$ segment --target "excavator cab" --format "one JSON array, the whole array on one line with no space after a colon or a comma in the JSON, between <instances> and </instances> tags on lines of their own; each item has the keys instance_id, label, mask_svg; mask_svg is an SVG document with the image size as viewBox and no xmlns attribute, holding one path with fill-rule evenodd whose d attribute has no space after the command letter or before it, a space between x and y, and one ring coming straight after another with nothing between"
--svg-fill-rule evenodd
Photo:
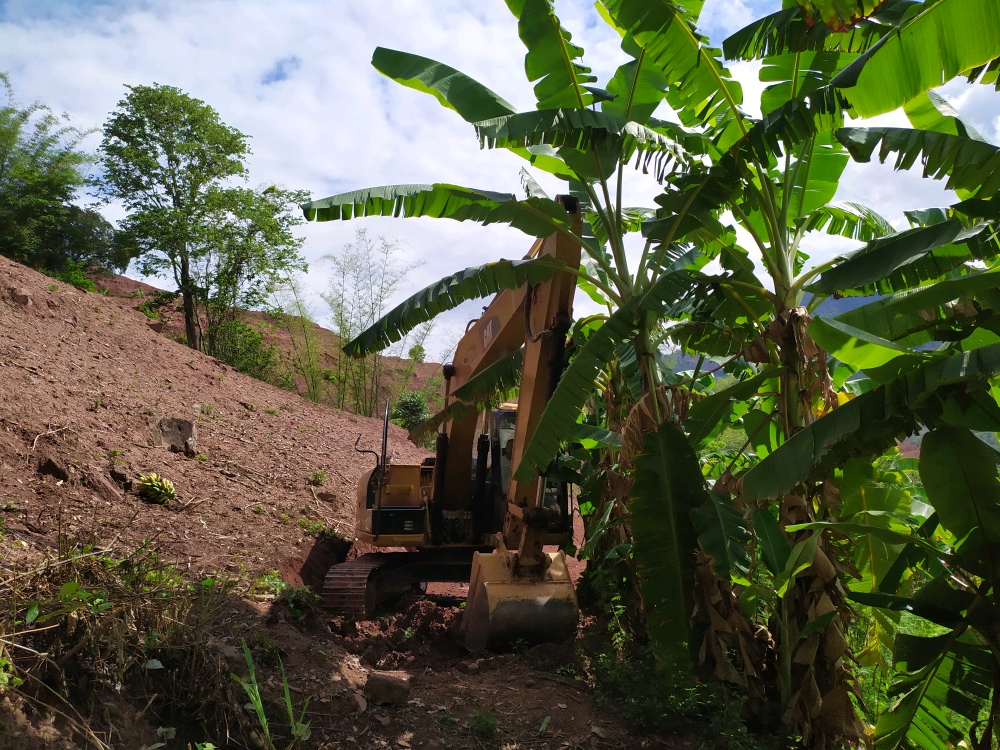
<instances>
[{"instance_id":1,"label":"excavator cab","mask_svg":"<svg viewBox=\"0 0 1000 750\"><path fill-rule=\"evenodd\" d=\"M330 568L323 587L323 604L335 613L359 619L370 617L380 602L416 584L430 582L470 582L464 620L466 646L471 650L502 647L513 642L561 639L573 634L578 620L578 607L564 552L546 552L547 545L563 546L571 531L567 484L540 477L524 482L514 478L524 450L561 375L576 279L572 274L557 270L547 282L500 291L478 320L472 321L457 347L454 362L444 365L446 404L455 390L497 361L523 347L521 377L517 401L483 413L468 409L455 411L436 436L435 455L418 465L392 464L387 457L388 402L386 408L381 455L371 450L376 465L357 484L356 537L379 550ZM526 258L548 256L577 269L581 248L569 237L557 234L537 241ZM577 201L569 195L560 197L579 235L581 220Z\"/></svg>"}]
</instances>

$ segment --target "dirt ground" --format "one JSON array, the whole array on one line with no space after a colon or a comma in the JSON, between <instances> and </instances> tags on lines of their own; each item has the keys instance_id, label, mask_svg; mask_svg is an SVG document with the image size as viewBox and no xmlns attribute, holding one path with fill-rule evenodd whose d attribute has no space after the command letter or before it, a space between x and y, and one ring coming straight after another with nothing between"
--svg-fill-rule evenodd
<instances>
[{"instance_id":1,"label":"dirt ground","mask_svg":"<svg viewBox=\"0 0 1000 750\"><path fill-rule=\"evenodd\" d=\"M321 525L350 534L357 478L372 465L370 457L355 452L354 445L375 449L380 442L381 422L335 411L252 379L153 330L131 298L85 293L0 258L0 540L0 567L6 575L53 551L60 535L128 550L147 539L166 561L186 570L252 579L277 568L291 584L316 581L337 554L308 533ZM239 600L219 624L219 647L235 671L241 667L240 638L283 657L294 703L300 707L308 697L312 736L306 748L516 748L695 747L689 737L638 736L612 711L595 705L585 663L573 644L544 645L519 653L471 657L455 637L463 589L431 587L427 597L411 598L380 619L354 625L318 615L296 622L285 604L260 596ZM197 427L197 451L192 457L156 446L153 426L164 416L191 420ZM409 681L409 697L402 705L379 706L363 698L367 680L378 671L400 675ZM164 507L142 501L128 488L138 475L152 470L175 482L178 498ZM428 454L392 425L388 450L397 461L416 462ZM268 696L280 701L280 675L276 663L260 665ZM309 484L310 474L318 469L327 472L323 486ZM487 712L497 722L491 737L483 726ZM77 747L40 741L31 747ZM585 616L580 628L601 627ZM164 746L183 750L180 738Z\"/></svg>"}]
</instances>

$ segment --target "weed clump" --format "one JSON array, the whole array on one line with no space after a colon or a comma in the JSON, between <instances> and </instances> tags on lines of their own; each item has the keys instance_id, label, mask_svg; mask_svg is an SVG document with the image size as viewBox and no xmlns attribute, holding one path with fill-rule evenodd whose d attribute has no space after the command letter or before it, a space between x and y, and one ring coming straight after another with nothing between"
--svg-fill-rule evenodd
<instances>
[{"instance_id":1,"label":"weed clump","mask_svg":"<svg viewBox=\"0 0 1000 750\"><path fill-rule=\"evenodd\" d=\"M498 721L489 711L476 711L470 721L470 725L477 736L483 739L492 739L496 733L498 726Z\"/></svg>"},{"instance_id":2,"label":"weed clump","mask_svg":"<svg viewBox=\"0 0 1000 750\"><path fill-rule=\"evenodd\" d=\"M224 736L227 726L236 731L246 721L228 667L210 632L221 609L226 608L234 586L217 578L192 576L160 562L158 555L145 545L122 557L60 537L59 552L33 570L0 577L5 606L0 614L0 634L5 645L0 654L0 688L11 706L33 722L42 721L64 736L90 737L87 746L98 748L155 746L157 722L169 726L185 726L194 734ZM120 722L144 707L145 722ZM116 736L114 745L98 738Z\"/></svg>"}]
</instances>

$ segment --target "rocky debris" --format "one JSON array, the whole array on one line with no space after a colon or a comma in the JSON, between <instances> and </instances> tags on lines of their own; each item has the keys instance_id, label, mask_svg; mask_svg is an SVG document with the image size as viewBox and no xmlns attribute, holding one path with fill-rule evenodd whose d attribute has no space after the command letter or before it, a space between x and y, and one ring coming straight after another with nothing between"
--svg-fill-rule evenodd
<instances>
[{"instance_id":1,"label":"rocky debris","mask_svg":"<svg viewBox=\"0 0 1000 750\"><path fill-rule=\"evenodd\" d=\"M11 299L14 303L23 307L29 307L32 303L32 297L31 293L28 289L21 287L12 287L7 290Z\"/></svg>"},{"instance_id":2,"label":"rocky debris","mask_svg":"<svg viewBox=\"0 0 1000 750\"><path fill-rule=\"evenodd\" d=\"M110 502L117 502L121 501L123 496L121 492L114 482L94 467L90 467L86 479L87 485L92 489L103 499Z\"/></svg>"},{"instance_id":3,"label":"rocky debris","mask_svg":"<svg viewBox=\"0 0 1000 750\"><path fill-rule=\"evenodd\" d=\"M410 698L410 688L408 675L392 674L380 672L371 672L365 685L365 696L369 703L376 705L387 705L405 706Z\"/></svg>"},{"instance_id":4,"label":"rocky debris","mask_svg":"<svg viewBox=\"0 0 1000 750\"><path fill-rule=\"evenodd\" d=\"M47 457L40 463L37 471L39 474L50 476L59 481L68 481L70 477L68 467L59 459L52 457Z\"/></svg>"},{"instance_id":5,"label":"rocky debris","mask_svg":"<svg viewBox=\"0 0 1000 750\"><path fill-rule=\"evenodd\" d=\"M461 661L457 666L458 671L467 674L473 674L479 672L479 663L472 661Z\"/></svg>"},{"instance_id":6,"label":"rocky debris","mask_svg":"<svg viewBox=\"0 0 1000 750\"><path fill-rule=\"evenodd\" d=\"M327 627L328 631L336 635L344 637L352 636L356 635L358 631L356 621L339 616L336 616L329 620Z\"/></svg>"},{"instance_id":7,"label":"rocky debris","mask_svg":"<svg viewBox=\"0 0 1000 750\"><path fill-rule=\"evenodd\" d=\"M539 666L546 669L551 669L578 664L579 658L571 644L541 643L531 648L529 654L532 660Z\"/></svg>"},{"instance_id":8,"label":"rocky debris","mask_svg":"<svg viewBox=\"0 0 1000 750\"><path fill-rule=\"evenodd\" d=\"M368 703L364 696L359 693L354 693L353 696L358 713L363 713L367 709Z\"/></svg>"},{"instance_id":9,"label":"rocky debris","mask_svg":"<svg viewBox=\"0 0 1000 750\"><path fill-rule=\"evenodd\" d=\"M197 429L195 423L189 420L170 417L160 418L154 428L156 446L168 448L171 452L178 453L182 452L188 456L195 456L197 452Z\"/></svg>"},{"instance_id":10,"label":"rocky debris","mask_svg":"<svg viewBox=\"0 0 1000 750\"><path fill-rule=\"evenodd\" d=\"M126 490L129 489L128 485L130 481L128 473L119 467L112 467L109 472L111 479L119 485L124 486Z\"/></svg>"}]
</instances>

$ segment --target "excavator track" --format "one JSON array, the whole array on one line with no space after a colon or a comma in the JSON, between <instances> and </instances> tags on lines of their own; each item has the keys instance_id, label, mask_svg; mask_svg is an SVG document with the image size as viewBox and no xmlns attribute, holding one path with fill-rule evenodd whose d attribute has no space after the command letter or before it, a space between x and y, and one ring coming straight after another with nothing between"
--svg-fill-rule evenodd
<instances>
[{"instance_id":1,"label":"excavator track","mask_svg":"<svg viewBox=\"0 0 1000 750\"><path fill-rule=\"evenodd\" d=\"M402 593L413 586L412 580L403 567L407 559L406 553L367 553L353 560L333 566L326 575L321 595L323 608L332 614L354 620L370 619L379 605L388 598Z\"/></svg>"}]
</instances>

